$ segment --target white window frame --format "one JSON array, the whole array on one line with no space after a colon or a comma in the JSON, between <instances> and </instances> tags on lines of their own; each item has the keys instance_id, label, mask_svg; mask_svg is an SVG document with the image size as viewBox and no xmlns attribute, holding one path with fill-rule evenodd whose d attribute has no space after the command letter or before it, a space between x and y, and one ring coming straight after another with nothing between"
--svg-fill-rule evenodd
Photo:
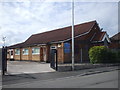
<instances>
[{"instance_id":1,"label":"white window frame","mask_svg":"<svg viewBox=\"0 0 120 90\"><path fill-rule=\"evenodd\" d=\"M23 55L28 55L29 54L29 50L26 48L21 51L23 51ZM25 52L25 50L28 50L28 52Z\"/></svg>"},{"instance_id":2,"label":"white window frame","mask_svg":"<svg viewBox=\"0 0 120 90\"><path fill-rule=\"evenodd\" d=\"M14 51L15 50L11 49L8 51L10 52L10 56L13 56L14 55Z\"/></svg>"},{"instance_id":3,"label":"white window frame","mask_svg":"<svg viewBox=\"0 0 120 90\"><path fill-rule=\"evenodd\" d=\"M15 55L20 55L20 49L15 49ZM17 51L17 50L19 50ZM16 53L17 52L17 53Z\"/></svg>"},{"instance_id":4,"label":"white window frame","mask_svg":"<svg viewBox=\"0 0 120 90\"><path fill-rule=\"evenodd\" d=\"M32 55L35 55L40 54L40 49L39 47L35 47L33 48L32 49ZM39 52L35 53L34 50L37 49L39 50Z\"/></svg>"}]
</instances>

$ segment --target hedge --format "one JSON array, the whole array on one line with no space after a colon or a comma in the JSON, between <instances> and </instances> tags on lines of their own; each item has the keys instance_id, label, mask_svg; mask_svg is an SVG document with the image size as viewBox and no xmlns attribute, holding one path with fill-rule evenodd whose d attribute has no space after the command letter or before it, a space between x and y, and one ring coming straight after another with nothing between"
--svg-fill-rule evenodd
<instances>
[{"instance_id":1,"label":"hedge","mask_svg":"<svg viewBox=\"0 0 120 90\"><path fill-rule=\"evenodd\" d=\"M115 51L111 51L113 50L106 48L108 47L102 46L95 46L91 48L90 47L89 54L90 62L94 64L95 63L116 63L120 62L119 57L120 59L120 52Z\"/></svg>"}]
</instances>

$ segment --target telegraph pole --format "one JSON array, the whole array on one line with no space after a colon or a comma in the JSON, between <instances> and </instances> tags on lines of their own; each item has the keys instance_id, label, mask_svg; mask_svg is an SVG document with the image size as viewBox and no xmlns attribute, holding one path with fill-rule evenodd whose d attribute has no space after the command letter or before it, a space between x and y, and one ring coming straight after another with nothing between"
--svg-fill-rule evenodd
<instances>
[{"instance_id":1,"label":"telegraph pole","mask_svg":"<svg viewBox=\"0 0 120 90\"><path fill-rule=\"evenodd\" d=\"M72 70L74 70L74 0L72 0Z\"/></svg>"}]
</instances>

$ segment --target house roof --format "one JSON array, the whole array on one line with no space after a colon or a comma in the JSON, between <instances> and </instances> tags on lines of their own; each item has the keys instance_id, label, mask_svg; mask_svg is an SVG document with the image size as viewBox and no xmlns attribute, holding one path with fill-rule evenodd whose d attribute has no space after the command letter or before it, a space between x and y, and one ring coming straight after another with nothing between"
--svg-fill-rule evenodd
<instances>
[{"instance_id":1,"label":"house roof","mask_svg":"<svg viewBox=\"0 0 120 90\"><path fill-rule=\"evenodd\" d=\"M23 47L25 44L24 42L20 43L13 45L7 47L11 49Z\"/></svg>"},{"instance_id":2,"label":"house roof","mask_svg":"<svg viewBox=\"0 0 120 90\"><path fill-rule=\"evenodd\" d=\"M26 44L45 44L50 42L54 42L63 41L71 38L71 31L72 27L70 26L68 27L62 28L54 30L53 30L46 32L32 35L32 36L25 41ZM74 35L75 36L77 36L84 33L88 32L93 26L96 22L97 21L93 21L89 22L77 25L74 26L74 32L75 30Z\"/></svg>"},{"instance_id":3,"label":"house roof","mask_svg":"<svg viewBox=\"0 0 120 90\"><path fill-rule=\"evenodd\" d=\"M120 32L118 32L118 33L111 37L110 39L113 40L120 40Z\"/></svg>"},{"instance_id":4,"label":"house roof","mask_svg":"<svg viewBox=\"0 0 120 90\"><path fill-rule=\"evenodd\" d=\"M102 41L103 38L106 33L107 32L99 32L101 33L96 33L93 39L91 40L94 41Z\"/></svg>"},{"instance_id":5,"label":"house roof","mask_svg":"<svg viewBox=\"0 0 120 90\"><path fill-rule=\"evenodd\" d=\"M53 42L65 41L66 40L71 40L71 35L72 37L71 32L72 26L68 26L68 27L58 29L49 31L47 32L40 33L38 34L34 34L29 37L25 42L10 46L12 48L23 47L35 45L41 44L45 44ZM95 21L89 21L91 22L81 23L83 24L74 25L74 37L88 33L97 22Z\"/></svg>"},{"instance_id":6,"label":"house roof","mask_svg":"<svg viewBox=\"0 0 120 90\"><path fill-rule=\"evenodd\" d=\"M119 45L120 37L120 32L119 32L110 38L112 42L109 46L111 48L115 48L113 49L117 48L116 49L119 48L120 48L120 43Z\"/></svg>"}]
</instances>

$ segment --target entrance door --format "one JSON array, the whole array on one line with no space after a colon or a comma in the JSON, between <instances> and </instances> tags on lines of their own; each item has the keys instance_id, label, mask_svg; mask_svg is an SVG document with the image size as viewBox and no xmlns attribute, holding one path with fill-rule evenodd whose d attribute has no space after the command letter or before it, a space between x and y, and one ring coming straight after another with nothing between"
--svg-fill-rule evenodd
<instances>
[{"instance_id":1,"label":"entrance door","mask_svg":"<svg viewBox=\"0 0 120 90\"><path fill-rule=\"evenodd\" d=\"M13 60L13 50L14 49L10 50L10 60Z\"/></svg>"},{"instance_id":2,"label":"entrance door","mask_svg":"<svg viewBox=\"0 0 120 90\"><path fill-rule=\"evenodd\" d=\"M51 49L51 59L50 64L51 68L55 69L56 71L57 69L57 50L55 49Z\"/></svg>"},{"instance_id":3,"label":"entrance door","mask_svg":"<svg viewBox=\"0 0 120 90\"><path fill-rule=\"evenodd\" d=\"M43 58L43 48L41 46L40 51L40 60L43 61L44 61Z\"/></svg>"},{"instance_id":4,"label":"entrance door","mask_svg":"<svg viewBox=\"0 0 120 90\"><path fill-rule=\"evenodd\" d=\"M46 55L47 53L46 48L43 48L43 59L46 63L46 58L47 60Z\"/></svg>"}]
</instances>

